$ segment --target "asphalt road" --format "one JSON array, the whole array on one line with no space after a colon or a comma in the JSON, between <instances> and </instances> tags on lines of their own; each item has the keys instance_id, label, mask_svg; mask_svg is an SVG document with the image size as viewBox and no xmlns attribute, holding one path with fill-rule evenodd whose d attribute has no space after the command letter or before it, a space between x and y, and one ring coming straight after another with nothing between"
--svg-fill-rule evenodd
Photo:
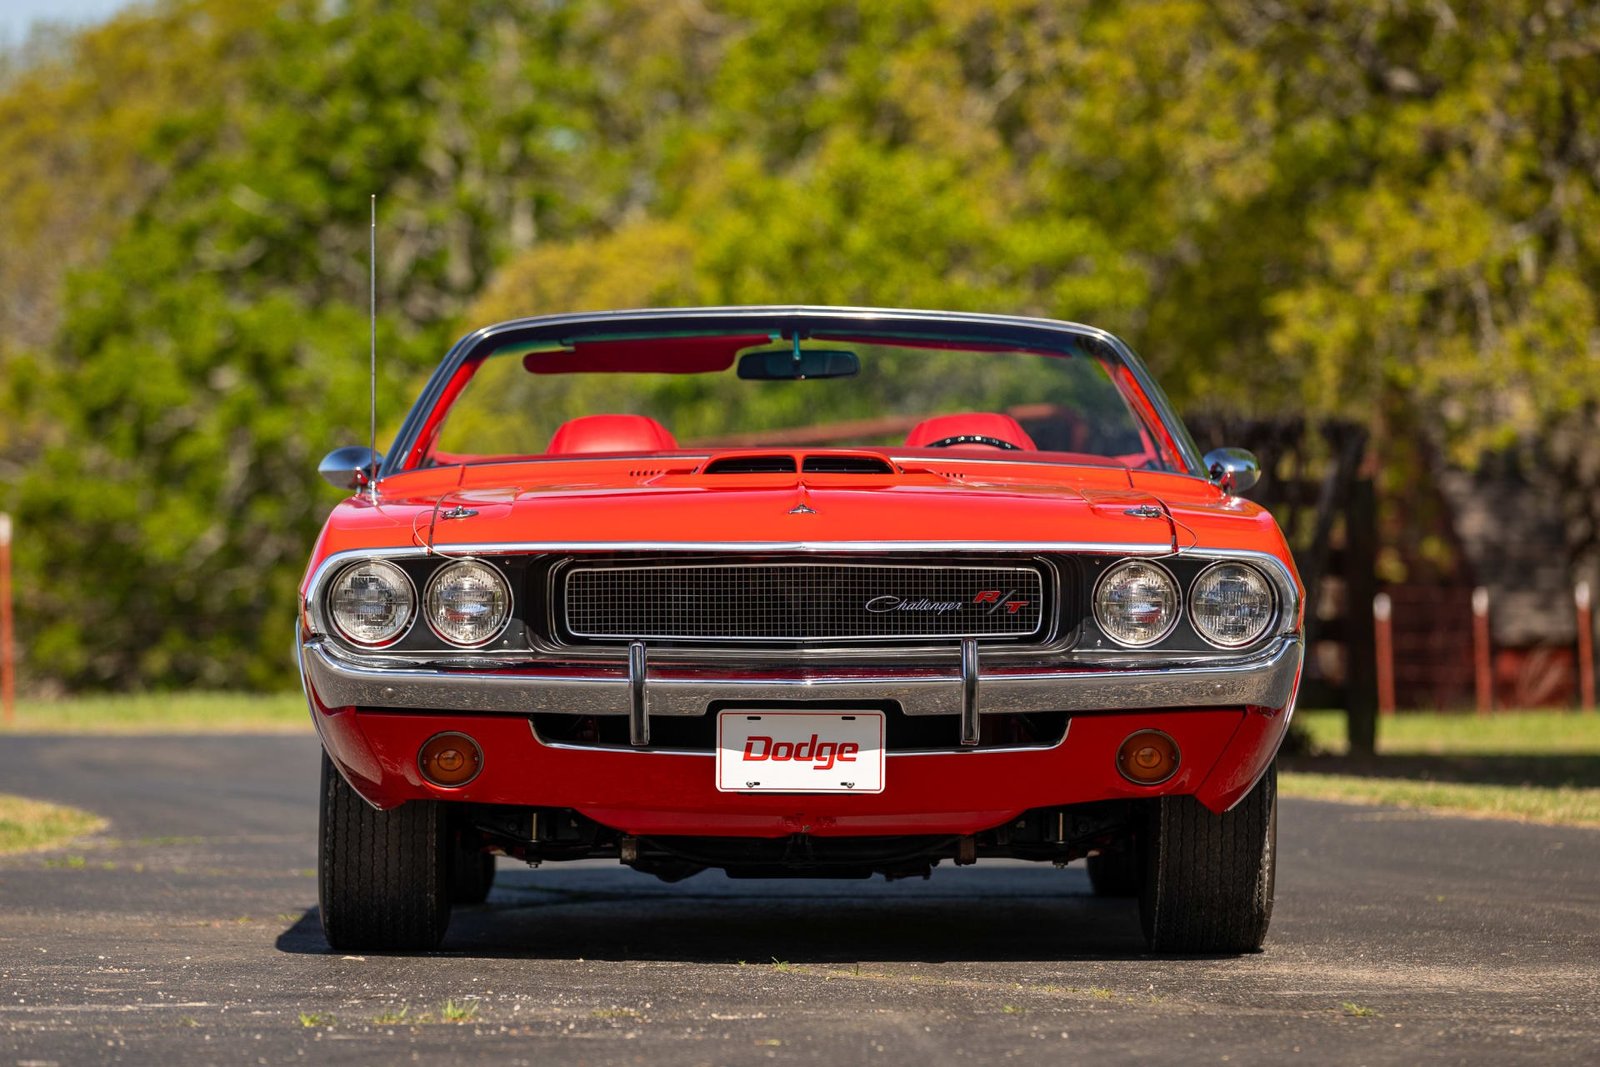
<instances>
[{"instance_id":1,"label":"asphalt road","mask_svg":"<svg viewBox=\"0 0 1600 1067\"><path fill-rule=\"evenodd\" d=\"M0 1064L361 1062L743 1064L764 1062L926 1064L967 1062L1481 1064L1600 1063L1600 833L1289 801L1281 809L1277 912L1266 952L1241 958L1173 959L1145 955L1132 905L1092 899L1082 870L1007 864L935 872L930 882L734 882L709 873L671 887L606 862L526 869L504 861L488 904L458 911L442 952L411 958L330 954L315 919L316 742L306 736L160 739L6 738L0 790L85 806L111 819L107 833L67 850L0 858ZM467 1023L436 1022L447 1000L477 1012Z\"/></svg>"}]
</instances>

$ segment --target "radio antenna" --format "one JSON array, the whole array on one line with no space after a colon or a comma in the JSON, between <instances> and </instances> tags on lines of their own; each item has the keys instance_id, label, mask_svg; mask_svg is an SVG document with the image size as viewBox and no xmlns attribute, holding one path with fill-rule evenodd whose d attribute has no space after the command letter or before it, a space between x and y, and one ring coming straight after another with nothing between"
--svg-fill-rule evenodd
<instances>
[{"instance_id":1,"label":"radio antenna","mask_svg":"<svg viewBox=\"0 0 1600 1067\"><path fill-rule=\"evenodd\" d=\"M376 355L377 333L376 298L376 193L370 199L369 262L369 437L370 445L369 462L371 466L369 474L369 491L372 502L376 504L377 496L376 482L377 478L376 446L377 438L376 407L377 397L377 364Z\"/></svg>"}]
</instances>

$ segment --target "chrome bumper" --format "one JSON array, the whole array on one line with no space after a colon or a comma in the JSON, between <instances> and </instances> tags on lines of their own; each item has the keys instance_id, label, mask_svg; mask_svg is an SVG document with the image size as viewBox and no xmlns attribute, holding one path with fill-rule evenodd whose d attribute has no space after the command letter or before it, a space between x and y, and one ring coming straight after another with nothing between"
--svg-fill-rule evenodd
<instances>
[{"instance_id":1,"label":"chrome bumper","mask_svg":"<svg viewBox=\"0 0 1600 1067\"><path fill-rule=\"evenodd\" d=\"M489 670L373 666L350 661L318 639L302 644L300 660L307 681L323 705L520 714L545 713L630 716L634 743L647 744L649 718L703 716L712 701L851 700L895 701L908 715L962 715L964 743L976 744L978 715L1054 711L1079 712L1226 706L1286 707L1292 695L1301 666L1303 643L1291 635L1252 655L1158 667L1072 665L1051 669L979 668L976 642L964 643L960 669L789 669L777 671L647 666L645 646L635 643L627 667L522 666Z\"/></svg>"}]
</instances>

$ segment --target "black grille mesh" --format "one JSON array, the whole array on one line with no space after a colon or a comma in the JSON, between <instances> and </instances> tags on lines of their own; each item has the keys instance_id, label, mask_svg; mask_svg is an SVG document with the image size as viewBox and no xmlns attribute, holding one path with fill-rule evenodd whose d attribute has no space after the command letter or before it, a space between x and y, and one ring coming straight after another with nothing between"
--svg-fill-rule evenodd
<instances>
[{"instance_id":1,"label":"black grille mesh","mask_svg":"<svg viewBox=\"0 0 1600 1067\"><path fill-rule=\"evenodd\" d=\"M1039 567L988 565L908 565L814 562L808 563L575 565L564 577L565 624L569 635L587 638L717 641L899 641L924 638L1029 637L1043 629L1045 582Z\"/></svg>"}]
</instances>

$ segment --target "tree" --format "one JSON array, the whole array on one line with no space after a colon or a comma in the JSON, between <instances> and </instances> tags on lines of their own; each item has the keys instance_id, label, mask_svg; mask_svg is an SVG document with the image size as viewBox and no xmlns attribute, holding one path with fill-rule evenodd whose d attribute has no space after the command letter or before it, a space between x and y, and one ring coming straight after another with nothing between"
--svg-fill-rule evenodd
<instances>
[{"instance_id":1,"label":"tree","mask_svg":"<svg viewBox=\"0 0 1600 1067\"><path fill-rule=\"evenodd\" d=\"M290 670L283 648L300 560L330 499L312 472L321 451L364 436L366 197L380 193L382 408L389 424L454 333L493 317L579 307L798 300L975 308L1089 320L1129 337L1179 401L1362 417L1409 410L1461 456L1554 423L1572 471L1600 471L1585 450L1600 403L1600 106L1600 32L1593 6L1564 0L1064 0L748 0L530 5L501 0L386 5L373 0L169 0L76 38L0 80L0 494L33 536L18 546L31 669L71 686L282 683ZM1569 501L1574 544L1596 545L1598 473Z\"/></svg>"},{"instance_id":2,"label":"tree","mask_svg":"<svg viewBox=\"0 0 1600 1067\"><path fill-rule=\"evenodd\" d=\"M199 62L206 90L159 98L160 121L134 123L148 97L106 105L109 124L134 124L137 153L161 178L125 215L108 247L72 277L60 296L60 323L46 345L8 354L5 408L25 417L15 440L7 440L7 491L28 535L18 547L31 667L74 686L282 684L289 666L284 651L299 570L330 497L314 476L316 458L334 441L364 439L367 196L381 192L383 410L397 423L411 378L444 347L453 318L499 258L543 232L559 234L585 222L606 199L604 149L583 150L587 73L561 65L572 18L491 4L351 5L332 15L313 3L250 6L195 0L155 14L177 38L142 54L160 78ZM148 25L134 16L105 30L109 42L138 50Z\"/></svg>"}]
</instances>

